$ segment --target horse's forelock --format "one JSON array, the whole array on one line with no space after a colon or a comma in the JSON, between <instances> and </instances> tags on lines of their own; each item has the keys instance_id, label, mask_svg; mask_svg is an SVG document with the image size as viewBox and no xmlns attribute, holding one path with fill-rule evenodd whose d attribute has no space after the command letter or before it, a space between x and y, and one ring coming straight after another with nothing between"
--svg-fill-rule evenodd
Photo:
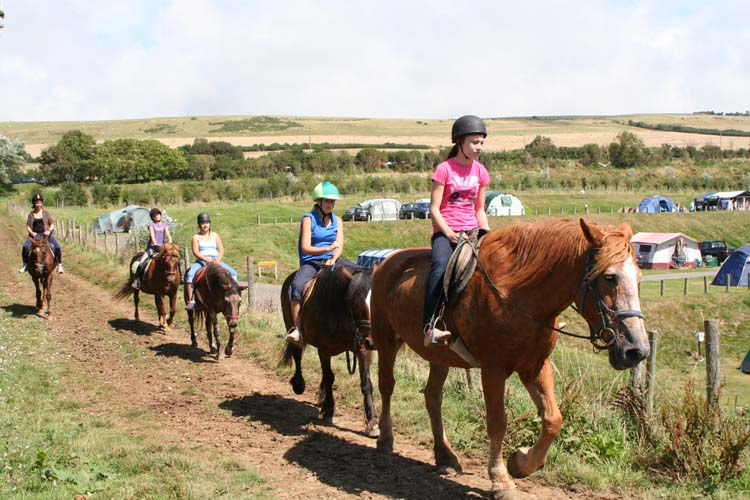
<instances>
[{"instance_id":1,"label":"horse's forelock","mask_svg":"<svg viewBox=\"0 0 750 500\"><path fill-rule=\"evenodd\" d=\"M613 230L605 233L601 248L599 248L596 260L586 278L589 280L603 273L608 267L625 262L630 256L635 262L636 258L634 249L627 236L620 230Z\"/></svg>"}]
</instances>

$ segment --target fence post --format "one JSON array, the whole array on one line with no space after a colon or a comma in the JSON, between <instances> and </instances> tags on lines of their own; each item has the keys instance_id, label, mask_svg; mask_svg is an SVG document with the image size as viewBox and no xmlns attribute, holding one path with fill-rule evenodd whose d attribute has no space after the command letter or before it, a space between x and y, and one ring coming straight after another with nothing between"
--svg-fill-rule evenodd
<instances>
[{"instance_id":1,"label":"fence post","mask_svg":"<svg viewBox=\"0 0 750 500\"><path fill-rule=\"evenodd\" d=\"M186 272L189 268L189 251L187 245L183 247L184 253L184 268Z\"/></svg>"},{"instance_id":2,"label":"fence post","mask_svg":"<svg viewBox=\"0 0 750 500\"><path fill-rule=\"evenodd\" d=\"M664 279L660 280L660 296L664 296Z\"/></svg>"},{"instance_id":3,"label":"fence post","mask_svg":"<svg viewBox=\"0 0 750 500\"><path fill-rule=\"evenodd\" d=\"M719 324L718 320L704 320L704 326L706 345L707 392L707 400L708 404L718 407L718 399L720 388L720 363L719 356L720 348Z\"/></svg>"},{"instance_id":4,"label":"fence post","mask_svg":"<svg viewBox=\"0 0 750 500\"><path fill-rule=\"evenodd\" d=\"M686 296L688 293L688 278L684 278L684 295Z\"/></svg>"},{"instance_id":5,"label":"fence post","mask_svg":"<svg viewBox=\"0 0 750 500\"><path fill-rule=\"evenodd\" d=\"M260 215L258 214L257 213L256 218L257 225L260 225Z\"/></svg>"},{"instance_id":6,"label":"fence post","mask_svg":"<svg viewBox=\"0 0 750 500\"><path fill-rule=\"evenodd\" d=\"M728 273L726 277L725 289L725 293L727 293L729 292L730 282L731 281L730 276Z\"/></svg>"},{"instance_id":7,"label":"fence post","mask_svg":"<svg viewBox=\"0 0 750 500\"><path fill-rule=\"evenodd\" d=\"M105 254L108 253L108 239L109 233L104 232L104 248Z\"/></svg>"},{"instance_id":8,"label":"fence post","mask_svg":"<svg viewBox=\"0 0 750 500\"><path fill-rule=\"evenodd\" d=\"M119 235L118 233L114 233L115 239L115 257L118 258L119 256Z\"/></svg>"},{"instance_id":9,"label":"fence post","mask_svg":"<svg viewBox=\"0 0 750 500\"><path fill-rule=\"evenodd\" d=\"M642 394L643 365L644 364L640 363L630 370L630 386L634 394L641 396Z\"/></svg>"},{"instance_id":10,"label":"fence post","mask_svg":"<svg viewBox=\"0 0 750 500\"><path fill-rule=\"evenodd\" d=\"M658 331L654 330L649 331L649 339L650 349L647 368L647 379L648 383L647 388L647 406L649 419L651 419L653 414L653 403L655 387L656 356L659 336Z\"/></svg>"},{"instance_id":11,"label":"fence post","mask_svg":"<svg viewBox=\"0 0 750 500\"><path fill-rule=\"evenodd\" d=\"M704 287L704 294L707 294L708 287L707 278L706 276L703 277Z\"/></svg>"},{"instance_id":12,"label":"fence post","mask_svg":"<svg viewBox=\"0 0 750 500\"><path fill-rule=\"evenodd\" d=\"M254 288L254 279L253 260L253 256L247 256L247 271L248 281L248 309L249 311L254 304L255 297Z\"/></svg>"}]
</instances>

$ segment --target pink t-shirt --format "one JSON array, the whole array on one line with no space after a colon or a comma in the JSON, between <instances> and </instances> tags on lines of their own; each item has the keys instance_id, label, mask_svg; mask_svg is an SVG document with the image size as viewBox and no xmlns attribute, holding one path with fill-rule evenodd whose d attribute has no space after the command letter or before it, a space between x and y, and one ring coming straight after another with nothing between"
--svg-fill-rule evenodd
<instances>
[{"instance_id":1,"label":"pink t-shirt","mask_svg":"<svg viewBox=\"0 0 750 500\"><path fill-rule=\"evenodd\" d=\"M454 231L469 230L475 228L479 225L476 215L475 202L480 188L489 184L489 175L485 167L481 163L474 161L469 165L464 166L457 162L453 157L437 165L432 180L444 185L443 195L440 206L440 212L447 225ZM433 233L440 232L439 228L433 223Z\"/></svg>"}]
</instances>

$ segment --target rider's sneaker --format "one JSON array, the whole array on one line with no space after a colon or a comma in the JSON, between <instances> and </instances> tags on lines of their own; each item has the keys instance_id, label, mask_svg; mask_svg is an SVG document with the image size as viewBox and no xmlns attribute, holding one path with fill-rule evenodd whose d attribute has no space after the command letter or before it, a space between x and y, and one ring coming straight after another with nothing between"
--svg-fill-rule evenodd
<instances>
[{"instance_id":1,"label":"rider's sneaker","mask_svg":"<svg viewBox=\"0 0 750 500\"><path fill-rule=\"evenodd\" d=\"M289 342L293 344L298 345L302 343L302 337L301 333L295 325L288 333L286 339Z\"/></svg>"},{"instance_id":2,"label":"rider's sneaker","mask_svg":"<svg viewBox=\"0 0 750 500\"><path fill-rule=\"evenodd\" d=\"M138 278L134 278L133 282L131 283L131 287L135 290L139 290L140 286L140 281Z\"/></svg>"},{"instance_id":3,"label":"rider's sneaker","mask_svg":"<svg viewBox=\"0 0 750 500\"><path fill-rule=\"evenodd\" d=\"M64 269L62 264L60 263L58 266L57 272L60 274L64 273Z\"/></svg>"},{"instance_id":4,"label":"rider's sneaker","mask_svg":"<svg viewBox=\"0 0 750 500\"><path fill-rule=\"evenodd\" d=\"M194 310L196 306L196 304L194 300L191 300L187 302L185 309L188 310Z\"/></svg>"},{"instance_id":5,"label":"rider's sneaker","mask_svg":"<svg viewBox=\"0 0 750 500\"><path fill-rule=\"evenodd\" d=\"M429 329L425 331L424 340L424 344L426 348L433 344L447 344L452 337L451 332L446 330L442 330L434 326L431 331Z\"/></svg>"},{"instance_id":6,"label":"rider's sneaker","mask_svg":"<svg viewBox=\"0 0 750 500\"><path fill-rule=\"evenodd\" d=\"M25 263L18 271L20 273L25 273L27 269L27 267Z\"/></svg>"}]
</instances>

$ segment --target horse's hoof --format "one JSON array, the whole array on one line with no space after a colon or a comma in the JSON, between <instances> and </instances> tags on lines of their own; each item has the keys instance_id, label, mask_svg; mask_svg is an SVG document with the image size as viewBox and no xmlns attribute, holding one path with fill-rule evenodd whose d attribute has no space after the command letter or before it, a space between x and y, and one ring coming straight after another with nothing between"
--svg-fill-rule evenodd
<instances>
[{"instance_id":1,"label":"horse's hoof","mask_svg":"<svg viewBox=\"0 0 750 500\"><path fill-rule=\"evenodd\" d=\"M295 394L300 395L305 392L306 386L304 378L300 377L292 377L290 380L291 385Z\"/></svg>"},{"instance_id":2,"label":"horse's hoof","mask_svg":"<svg viewBox=\"0 0 750 500\"><path fill-rule=\"evenodd\" d=\"M393 454L393 444L392 440L385 439L381 436L379 436L377 442L377 450L382 453L389 454Z\"/></svg>"},{"instance_id":3,"label":"horse's hoof","mask_svg":"<svg viewBox=\"0 0 750 500\"><path fill-rule=\"evenodd\" d=\"M519 492L515 487L511 489L501 489L492 491L490 498L493 500L520 500L521 498Z\"/></svg>"},{"instance_id":4,"label":"horse's hoof","mask_svg":"<svg viewBox=\"0 0 750 500\"><path fill-rule=\"evenodd\" d=\"M198 343L194 341L192 343L191 341L191 346L193 349L197 349L198 347Z\"/></svg>"},{"instance_id":5,"label":"horse's hoof","mask_svg":"<svg viewBox=\"0 0 750 500\"><path fill-rule=\"evenodd\" d=\"M376 424L375 426L368 426L367 432L367 436L371 438L378 438L380 434L380 432L379 428Z\"/></svg>"},{"instance_id":6,"label":"horse's hoof","mask_svg":"<svg viewBox=\"0 0 750 500\"><path fill-rule=\"evenodd\" d=\"M457 462L453 464L449 464L438 466L437 471L439 475L444 476L451 477L459 475L463 473L462 468Z\"/></svg>"},{"instance_id":7,"label":"horse's hoof","mask_svg":"<svg viewBox=\"0 0 750 500\"><path fill-rule=\"evenodd\" d=\"M215 347L211 347L210 350L210 354L216 355L218 357L219 352Z\"/></svg>"},{"instance_id":8,"label":"horse's hoof","mask_svg":"<svg viewBox=\"0 0 750 500\"><path fill-rule=\"evenodd\" d=\"M532 471L525 471L521 470L521 466L519 462L524 456L523 451L519 449L515 451L511 454L507 460L507 469L510 475L514 478L523 478L528 476Z\"/></svg>"},{"instance_id":9,"label":"horse's hoof","mask_svg":"<svg viewBox=\"0 0 750 500\"><path fill-rule=\"evenodd\" d=\"M233 348L228 347L225 349L225 353L226 357L231 357L231 356L233 353Z\"/></svg>"}]
</instances>

